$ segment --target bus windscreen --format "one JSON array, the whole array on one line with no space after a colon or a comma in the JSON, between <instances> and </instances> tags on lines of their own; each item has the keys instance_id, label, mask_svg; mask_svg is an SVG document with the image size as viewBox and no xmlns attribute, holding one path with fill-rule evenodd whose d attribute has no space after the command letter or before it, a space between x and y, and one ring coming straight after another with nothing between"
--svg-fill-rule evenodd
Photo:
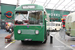
<instances>
[{"instance_id":1,"label":"bus windscreen","mask_svg":"<svg viewBox=\"0 0 75 50\"><path fill-rule=\"evenodd\" d=\"M16 11L15 17L15 21L19 22L17 23L21 22L23 24L27 25L28 24L30 25L33 24L31 25L35 24L39 24L37 25L43 24L43 22L42 11Z\"/></svg>"}]
</instances>

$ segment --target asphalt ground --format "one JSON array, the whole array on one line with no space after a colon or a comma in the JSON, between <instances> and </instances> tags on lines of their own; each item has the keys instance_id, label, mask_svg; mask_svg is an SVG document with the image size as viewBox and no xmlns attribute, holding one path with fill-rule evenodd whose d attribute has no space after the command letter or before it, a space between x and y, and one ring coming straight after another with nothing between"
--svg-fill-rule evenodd
<instances>
[{"instance_id":1,"label":"asphalt ground","mask_svg":"<svg viewBox=\"0 0 75 50\"><path fill-rule=\"evenodd\" d=\"M58 38L63 42L74 49L75 49L75 37L67 36L69 35L65 34L65 30L63 29L59 31L59 35Z\"/></svg>"},{"instance_id":2,"label":"asphalt ground","mask_svg":"<svg viewBox=\"0 0 75 50\"><path fill-rule=\"evenodd\" d=\"M50 32L50 33L53 37L53 42L54 43L50 44L50 36L48 36L48 40L47 40L46 44L44 44L37 42L32 42L34 41L30 42L25 42L25 44L22 44L21 41L13 40L13 42L7 43L5 43L5 38L4 40L5 36L8 36L6 35L11 34L9 33L4 30L0 30L0 50L73 50L73 49L69 47L62 43L58 37L57 33L58 34L60 33L58 32ZM59 40L58 41L58 39L59 39Z\"/></svg>"}]
</instances>

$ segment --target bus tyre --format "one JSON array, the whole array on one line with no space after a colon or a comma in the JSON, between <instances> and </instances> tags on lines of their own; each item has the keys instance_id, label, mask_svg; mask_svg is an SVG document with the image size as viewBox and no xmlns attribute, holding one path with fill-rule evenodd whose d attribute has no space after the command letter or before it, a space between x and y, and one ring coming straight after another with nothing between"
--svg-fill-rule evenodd
<instances>
[{"instance_id":1,"label":"bus tyre","mask_svg":"<svg viewBox=\"0 0 75 50\"><path fill-rule=\"evenodd\" d=\"M56 29L55 30L56 32Z\"/></svg>"},{"instance_id":2,"label":"bus tyre","mask_svg":"<svg viewBox=\"0 0 75 50\"><path fill-rule=\"evenodd\" d=\"M21 43L24 44L26 42L23 40L21 40Z\"/></svg>"},{"instance_id":3,"label":"bus tyre","mask_svg":"<svg viewBox=\"0 0 75 50\"><path fill-rule=\"evenodd\" d=\"M57 31L56 28L55 31Z\"/></svg>"},{"instance_id":4,"label":"bus tyre","mask_svg":"<svg viewBox=\"0 0 75 50\"><path fill-rule=\"evenodd\" d=\"M43 43L44 45L47 41L47 35Z\"/></svg>"},{"instance_id":5,"label":"bus tyre","mask_svg":"<svg viewBox=\"0 0 75 50\"><path fill-rule=\"evenodd\" d=\"M46 40L42 43L44 44L48 41L45 39Z\"/></svg>"}]
</instances>

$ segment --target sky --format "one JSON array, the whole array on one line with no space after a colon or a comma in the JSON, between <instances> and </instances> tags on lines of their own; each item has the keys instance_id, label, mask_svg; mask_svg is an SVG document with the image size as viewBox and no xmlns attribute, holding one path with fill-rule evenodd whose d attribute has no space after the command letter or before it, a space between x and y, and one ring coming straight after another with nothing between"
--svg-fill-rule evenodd
<instances>
[{"instance_id":1,"label":"sky","mask_svg":"<svg viewBox=\"0 0 75 50\"><path fill-rule=\"evenodd\" d=\"M52 9L65 10L74 11L75 9L75 0L35 0L35 3L33 4L36 4L44 6L46 8ZM17 0L1 0L1 3L13 4L16 5L17 4ZM19 5L26 4L31 4L32 0L19 0Z\"/></svg>"}]
</instances>

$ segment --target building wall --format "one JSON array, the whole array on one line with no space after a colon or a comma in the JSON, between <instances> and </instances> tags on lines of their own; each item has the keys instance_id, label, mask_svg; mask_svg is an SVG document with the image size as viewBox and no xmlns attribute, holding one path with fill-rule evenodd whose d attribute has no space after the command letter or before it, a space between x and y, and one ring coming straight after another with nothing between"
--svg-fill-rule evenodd
<instances>
[{"instance_id":1,"label":"building wall","mask_svg":"<svg viewBox=\"0 0 75 50\"><path fill-rule=\"evenodd\" d=\"M52 18L57 19L57 20L54 21L61 21L62 16L65 15L67 15L71 12L67 11L57 10L46 9L47 12L50 18L50 21L53 21Z\"/></svg>"},{"instance_id":2,"label":"building wall","mask_svg":"<svg viewBox=\"0 0 75 50\"><path fill-rule=\"evenodd\" d=\"M2 15L1 13L1 19L7 21L11 21L15 18L14 17L13 15L11 18L6 17L5 13L8 11L12 11L10 12L14 13L16 6L17 5L15 5L3 4L2 2L1 7L1 11Z\"/></svg>"},{"instance_id":3,"label":"building wall","mask_svg":"<svg viewBox=\"0 0 75 50\"><path fill-rule=\"evenodd\" d=\"M3 14L6 13L8 11L10 11L14 13L16 6L17 5L13 5L7 4L2 3L0 8L2 9L0 9L2 14L1 15L1 19L7 21L11 21L15 18L14 17L13 15L12 18L7 18L6 15ZM53 21L51 18L59 19L54 21L61 21L62 15L66 15L69 14L69 11L64 11L64 12L60 10L54 10L54 11L50 9L46 9L47 13L49 14L50 20L51 21Z\"/></svg>"}]
</instances>

